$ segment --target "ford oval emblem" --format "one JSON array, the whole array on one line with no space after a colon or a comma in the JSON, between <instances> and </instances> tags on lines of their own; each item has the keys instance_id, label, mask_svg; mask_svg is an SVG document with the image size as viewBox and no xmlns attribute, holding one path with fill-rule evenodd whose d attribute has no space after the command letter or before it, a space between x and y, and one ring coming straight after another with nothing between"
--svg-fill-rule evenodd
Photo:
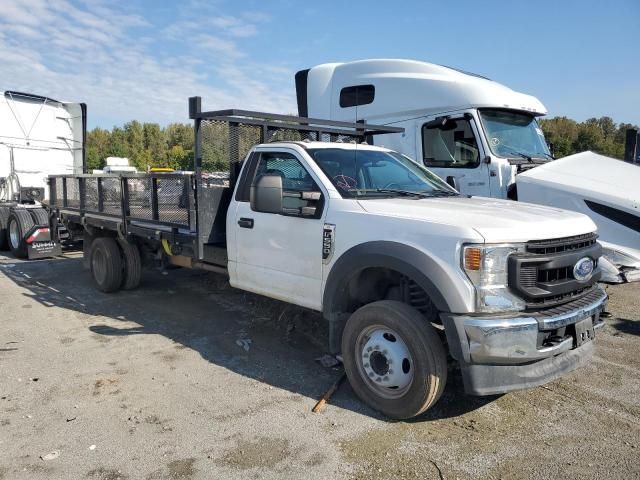
<instances>
[{"instance_id":1,"label":"ford oval emblem","mask_svg":"<svg viewBox=\"0 0 640 480\"><path fill-rule=\"evenodd\" d=\"M573 270L573 274L575 279L582 282L586 281L590 279L593 273L594 267L594 263L592 259L588 257L584 257L579 260L575 263Z\"/></svg>"}]
</instances>

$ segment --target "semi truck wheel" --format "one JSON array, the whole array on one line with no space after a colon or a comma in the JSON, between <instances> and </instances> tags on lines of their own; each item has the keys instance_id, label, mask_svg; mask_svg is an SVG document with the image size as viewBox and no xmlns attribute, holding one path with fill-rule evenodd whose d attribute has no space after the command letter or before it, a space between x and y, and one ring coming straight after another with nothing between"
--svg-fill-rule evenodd
<instances>
[{"instance_id":1,"label":"semi truck wheel","mask_svg":"<svg viewBox=\"0 0 640 480\"><path fill-rule=\"evenodd\" d=\"M119 290L123 281L123 260L116 240L110 237L99 237L93 241L90 253L90 267L93 280L97 288L102 292L109 293Z\"/></svg>"},{"instance_id":2,"label":"semi truck wheel","mask_svg":"<svg viewBox=\"0 0 640 480\"><path fill-rule=\"evenodd\" d=\"M122 286L123 290L129 290L137 288L140 283L142 271L142 264L140 254L138 247L135 243L131 243L124 240L119 239L118 243L122 252L124 267Z\"/></svg>"},{"instance_id":3,"label":"semi truck wheel","mask_svg":"<svg viewBox=\"0 0 640 480\"><path fill-rule=\"evenodd\" d=\"M5 251L9 250L9 246L8 239L7 229L3 227L0 224L0 251Z\"/></svg>"},{"instance_id":4,"label":"semi truck wheel","mask_svg":"<svg viewBox=\"0 0 640 480\"><path fill-rule=\"evenodd\" d=\"M49 218L48 214L44 209L40 208L34 208L28 210L31 214L34 221L35 225L42 226L49 226Z\"/></svg>"},{"instance_id":5,"label":"semi truck wheel","mask_svg":"<svg viewBox=\"0 0 640 480\"><path fill-rule=\"evenodd\" d=\"M8 236L8 232L7 228L8 224L9 209L5 207L0 207L0 251L5 251L9 250Z\"/></svg>"},{"instance_id":6,"label":"semi truck wheel","mask_svg":"<svg viewBox=\"0 0 640 480\"><path fill-rule=\"evenodd\" d=\"M10 214L7 225L7 233L9 246L13 255L18 258L26 258L28 254L25 236L34 225L33 219L27 210L16 209Z\"/></svg>"},{"instance_id":7,"label":"semi truck wheel","mask_svg":"<svg viewBox=\"0 0 640 480\"><path fill-rule=\"evenodd\" d=\"M443 392L447 377L447 366L446 355L441 341L433 326L413 307L397 301L384 300L365 305L352 314L346 323L342 339L342 352L345 370L351 386L360 399L373 408L392 418L405 419L419 415L436 403Z\"/></svg>"}]
</instances>

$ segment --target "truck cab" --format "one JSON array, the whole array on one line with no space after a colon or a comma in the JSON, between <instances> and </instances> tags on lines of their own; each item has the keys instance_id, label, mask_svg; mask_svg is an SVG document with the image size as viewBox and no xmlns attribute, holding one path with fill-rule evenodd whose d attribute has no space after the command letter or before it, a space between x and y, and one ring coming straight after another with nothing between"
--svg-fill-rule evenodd
<instances>
[{"instance_id":1,"label":"truck cab","mask_svg":"<svg viewBox=\"0 0 640 480\"><path fill-rule=\"evenodd\" d=\"M497 198L515 198L515 173L553 159L536 119L547 113L543 104L535 97L514 91L505 86L478 75L435 64L408 60L365 60L346 63L323 64L295 74L299 115L346 121L362 121L404 127L404 135L385 135L376 137L373 143L396 150L414 158L464 194Z\"/></svg>"}]
</instances>

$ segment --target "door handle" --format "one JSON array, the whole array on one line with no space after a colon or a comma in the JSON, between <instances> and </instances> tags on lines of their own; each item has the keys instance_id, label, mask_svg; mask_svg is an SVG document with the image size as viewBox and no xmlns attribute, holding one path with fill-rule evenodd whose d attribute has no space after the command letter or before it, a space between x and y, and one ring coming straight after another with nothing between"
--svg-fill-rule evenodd
<instances>
[{"instance_id":1,"label":"door handle","mask_svg":"<svg viewBox=\"0 0 640 480\"><path fill-rule=\"evenodd\" d=\"M249 228L249 229L253 228L254 224L254 220L250 218L240 218L237 223L242 228Z\"/></svg>"},{"instance_id":2,"label":"door handle","mask_svg":"<svg viewBox=\"0 0 640 480\"><path fill-rule=\"evenodd\" d=\"M497 172L494 170L490 170L490 175L491 177L495 177L497 176Z\"/></svg>"}]
</instances>

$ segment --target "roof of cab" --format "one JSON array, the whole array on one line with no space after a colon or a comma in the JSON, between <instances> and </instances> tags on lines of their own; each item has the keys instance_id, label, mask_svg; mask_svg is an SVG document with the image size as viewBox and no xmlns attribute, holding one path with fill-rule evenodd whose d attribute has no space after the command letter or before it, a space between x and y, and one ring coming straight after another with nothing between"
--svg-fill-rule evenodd
<instances>
[{"instance_id":1,"label":"roof of cab","mask_svg":"<svg viewBox=\"0 0 640 480\"><path fill-rule=\"evenodd\" d=\"M515 91L502 84L481 76L444 66L421 61L401 59L371 59L342 63L332 63L315 66L308 71L307 83L309 115L338 120L352 120L357 108L357 116L372 121L393 115L420 114L431 112L453 111L466 108L500 108L527 111L534 115L545 115L548 111L536 97ZM340 90L345 87L372 84L375 88L375 97L373 103L342 109L337 103Z\"/></svg>"}]
</instances>

